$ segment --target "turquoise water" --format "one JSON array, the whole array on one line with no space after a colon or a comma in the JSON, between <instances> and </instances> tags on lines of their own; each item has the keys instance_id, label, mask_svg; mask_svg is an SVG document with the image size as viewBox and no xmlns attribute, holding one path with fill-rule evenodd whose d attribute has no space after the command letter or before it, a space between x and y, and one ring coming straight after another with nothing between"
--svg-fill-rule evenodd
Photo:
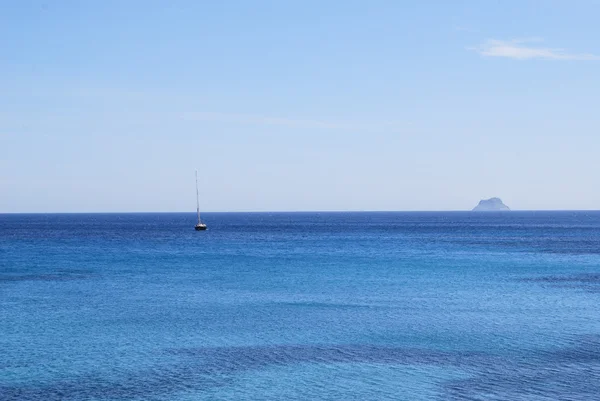
<instances>
[{"instance_id":1,"label":"turquoise water","mask_svg":"<svg viewBox=\"0 0 600 401\"><path fill-rule=\"evenodd\" d=\"M598 400L600 390L600 212L520 212L480 214L456 213L306 213L206 214L207 232L194 232L194 214L0 215L0 400L558 400Z\"/></svg>"}]
</instances>

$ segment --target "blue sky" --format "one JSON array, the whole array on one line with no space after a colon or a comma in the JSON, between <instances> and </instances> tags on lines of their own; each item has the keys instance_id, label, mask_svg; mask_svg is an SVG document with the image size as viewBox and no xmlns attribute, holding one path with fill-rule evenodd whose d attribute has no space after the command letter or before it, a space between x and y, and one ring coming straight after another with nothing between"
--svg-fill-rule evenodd
<instances>
[{"instance_id":1,"label":"blue sky","mask_svg":"<svg viewBox=\"0 0 600 401\"><path fill-rule=\"evenodd\" d=\"M194 168L199 170L203 211L350 210L462 210L472 208L482 198L498 196L514 209L599 209L600 99L600 1L584 1L234 1L212 2L182 1L45 1L0 2L0 212L191 211L195 209Z\"/></svg>"}]
</instances>

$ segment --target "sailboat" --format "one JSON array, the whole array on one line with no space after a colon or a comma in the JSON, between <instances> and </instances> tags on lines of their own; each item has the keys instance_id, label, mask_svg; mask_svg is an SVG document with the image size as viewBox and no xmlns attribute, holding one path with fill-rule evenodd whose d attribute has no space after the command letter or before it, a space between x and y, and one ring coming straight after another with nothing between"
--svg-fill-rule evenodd
<instances>
[{"instance_id":1,"label":"sailboat","mask_svg":"<svg viewBox=\"0 0 600 401\"><path fill-rule=\"evenodd\" d=\"M197 223L195 226L195 230L198 231L207 230L207 228L206 224L202 223L201 220L200 215L199 200L198 181L198 177L197 170L195 171L196 179L196 185L197 205Z\"/></svg>"}]
</instances>

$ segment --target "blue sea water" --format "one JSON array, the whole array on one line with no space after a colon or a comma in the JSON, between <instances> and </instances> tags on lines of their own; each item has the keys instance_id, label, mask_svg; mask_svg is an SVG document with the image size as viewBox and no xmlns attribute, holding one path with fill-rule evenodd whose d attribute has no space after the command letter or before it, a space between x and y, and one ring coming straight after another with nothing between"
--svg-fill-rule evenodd
<instances>
[{"instance_id":1,"label":"blue sea water","mask_svg":"<svg viewBox=\"0 0 600 401\"><path fill-rule=\"evenodd\" d=\"M600 212L554 212L454 213L219 213L204 215L209 231L195 232L193 214L104 214L0 215L0 400L592 400L600 398Z\"/></svg>"}]
</instances>

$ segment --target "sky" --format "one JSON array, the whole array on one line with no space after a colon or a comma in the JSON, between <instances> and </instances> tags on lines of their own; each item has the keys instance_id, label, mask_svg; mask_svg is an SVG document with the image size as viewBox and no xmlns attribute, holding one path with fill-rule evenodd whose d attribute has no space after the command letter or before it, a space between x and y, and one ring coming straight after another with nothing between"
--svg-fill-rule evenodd
<instances>
[{"instance_id":1,"label":"sky","mask_svg":"<svg viewBox=\"0 0 600 401\"><path fill-rule=\"evenodd\" d=\"M198 169L202 211L469 210L484 198L499 196L512 210L600 209L600 24L600 1L510 1L347 1L198 1L188 0L158 1L4 1L0 0L0 212L175 212L196 210L194 170Z\"/></svg>"}]
</instances>

